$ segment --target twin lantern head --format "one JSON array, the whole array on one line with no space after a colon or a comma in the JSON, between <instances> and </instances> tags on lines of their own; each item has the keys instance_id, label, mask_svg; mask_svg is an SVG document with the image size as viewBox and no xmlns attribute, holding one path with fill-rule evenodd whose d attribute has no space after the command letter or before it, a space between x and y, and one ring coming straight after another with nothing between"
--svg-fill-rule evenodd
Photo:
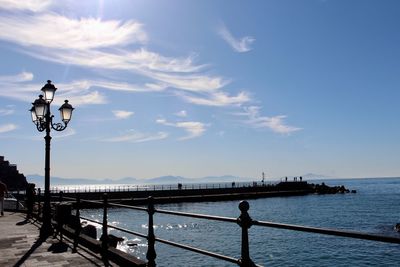
<instances>
[{"instance_id":1,"label":"twin lantern head","mask_svg":"<svg viewBox=\"0 0 400 267\"><path fill-rule=\"evenodd\" d=\"M44 94L39 95L39 98L35 100L32 104L31 112L32 120L35 124L45 121L47 113L49 112L49 108L50 104L53 100L57 88L52 84L50 80L48 80L47 83L41 90ZM59 109L61 116L61 118L65 125L71 120L73 108L68 102L66 99L64 103Z\"/></svg>"}]
</instances>

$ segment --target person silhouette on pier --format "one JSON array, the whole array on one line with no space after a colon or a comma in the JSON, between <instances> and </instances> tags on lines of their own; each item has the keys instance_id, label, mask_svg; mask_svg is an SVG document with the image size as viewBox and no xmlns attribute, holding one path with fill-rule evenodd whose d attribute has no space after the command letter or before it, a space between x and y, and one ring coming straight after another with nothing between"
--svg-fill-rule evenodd
<instances>
[{"instance_id":1,"label":"person silhouette on pier","mask_svg":"<svg viewBox=\"0 0 400 267\"><path fill-rule=\"evenodd\" d=\"M32 218L34 202L35 200L36 191L35 193L35 184L33 183L29 183L26 189L26 197L27 209L27 213L26 220L28 220L31 218Z\"/></svg>"}]
</instances>

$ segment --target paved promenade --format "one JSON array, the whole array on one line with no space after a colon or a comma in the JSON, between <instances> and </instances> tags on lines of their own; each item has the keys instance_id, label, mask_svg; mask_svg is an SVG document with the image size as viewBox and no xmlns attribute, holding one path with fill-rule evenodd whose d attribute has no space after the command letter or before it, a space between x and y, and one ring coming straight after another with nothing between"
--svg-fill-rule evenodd
<instances>
[{"instance_id":1,"label":"paved promenade","mask_svg":"<svg viewBox=\"0 0 400 267\"><path fill-rule=\"evenodd\" d=\"M105 266L99 256L83 249L78 247L78 253L72 253L72 244L69 239L64 238L62 243L57 239L50 237L44 241L38 240L40 225L32 220L26 221L23 213L5 212L4 216L0 217L0 267L16 266L24 266L28 267L35 266L39 266L43 267L50 266L54 267L69 266L67 267L76 266L82 267L89 266Z\"/></svg>"}]
</instances>

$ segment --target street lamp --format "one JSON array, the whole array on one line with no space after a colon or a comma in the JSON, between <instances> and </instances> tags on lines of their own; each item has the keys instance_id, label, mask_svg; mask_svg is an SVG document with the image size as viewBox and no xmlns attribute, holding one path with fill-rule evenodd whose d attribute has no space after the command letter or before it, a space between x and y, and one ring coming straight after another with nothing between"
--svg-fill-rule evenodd
<instances>
[{"instance_id":1,"label":"street lamp","mask_svg":"<svg viewBox=\"0 0 400 267\"><path fill-rule=\"evenodd\" d=\"M44 197L43 220L42 226L40 230L40 237L45 238L53 233L53 229L51 223L50 191L50 140L51 142L50 130L53 129L57 131L63 131L67 126L71 118L73 109L66 99L65 102L59 109L63 123L53 123L53 116L50 110L50 105L53 100L55 92L58 89L48 80L46 85L41 90L45 96L39 94L39 98L34 101L30 110L33 122L36 126L37 130L41 132L46 131L45 142L45 188Z\"/></svg>"}]
</instances>

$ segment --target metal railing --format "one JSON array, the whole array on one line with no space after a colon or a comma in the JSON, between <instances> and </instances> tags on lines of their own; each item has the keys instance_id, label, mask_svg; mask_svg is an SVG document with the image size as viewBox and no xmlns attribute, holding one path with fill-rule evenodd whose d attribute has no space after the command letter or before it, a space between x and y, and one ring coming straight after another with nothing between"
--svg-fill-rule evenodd
<instances>
[{"instance_id":1,"label":"metal railing","mask_svg":"<svg viewBox=\"0 0 400 267\"><path fill-rule=\"evenodd\" d=\"M400 238L396 237L377 235L353 231L349 231L325 228L319 228L289 224L285 224L266 221L261 221L253 220L248 213L250 206L247 201L241 201L239 204L240 215L236 218L209 215L192 213L158 209L154 207L155 198L149 197L147 207L133 206L108 202L107 194L104 194L103 201L85 200L81 200L78 194L77 198L64 197L60 193L60 199L76 202L76 217L94 223L102 225L102 248L104 252L108 247L107 239L109 227L123 232L141 237L146 238L148 243L146 256L147 262L147 266L152 267L156 266L156 259L155 242L163 243L172 246L236 264L243 267L247 267L262 266L254 263L250 257L249 248L249 240L248 229L252 226L258 226L320 234L334 236L351 238L389 243L400 244ZM156 213L218 221L238 224L241 229L241 256L239 259L187 245L156 237L154 233L154 224L153 215ZM146 234L115 226L109 225L107 219L109 207L116 207L148 212L148 233ZM92 219L80 216L80 202L102 203L103 207L103 219L102 223ZM78 239L79 231L77 232L75 241ZM73 245L76 248L77 243Z\"/></svg>"}]
</instances>

